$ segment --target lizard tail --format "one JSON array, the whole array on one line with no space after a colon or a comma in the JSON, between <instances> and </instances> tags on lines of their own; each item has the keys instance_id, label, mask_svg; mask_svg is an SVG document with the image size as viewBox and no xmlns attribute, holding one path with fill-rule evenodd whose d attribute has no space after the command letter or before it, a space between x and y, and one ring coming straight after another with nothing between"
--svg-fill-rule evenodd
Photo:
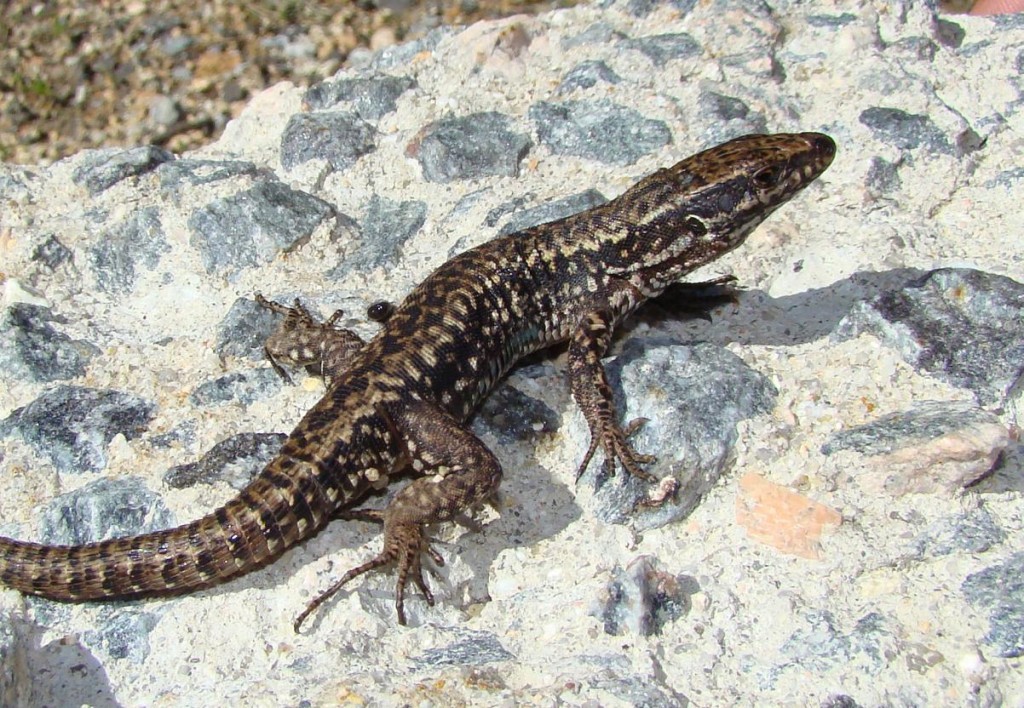
<instances>
[{"instance_id":1,"label":"lizard tail","mask_svg":"<svg viewBox=\"0 0 1024 708\"><path fill-rule=\"evenodd\" d=\"M286 474L281 467L290 466L280 456L232 500L208 515L190 523L162 531L80 545L67 546L47 545L0 537L0 583L21 592L62 601L82 601L102 599L122 599L177 594L214 585L267 564L293 546L317 532L328 522L330 506L312 474Z\"/></svg>"}]
</instances>

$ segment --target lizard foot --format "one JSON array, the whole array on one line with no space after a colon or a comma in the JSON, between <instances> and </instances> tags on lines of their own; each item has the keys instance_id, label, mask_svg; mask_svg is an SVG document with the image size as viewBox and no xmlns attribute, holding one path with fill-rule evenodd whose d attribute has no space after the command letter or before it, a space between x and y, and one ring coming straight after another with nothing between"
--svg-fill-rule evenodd
<instances>
[{"instance_id":1,"label":"lizard foot","mask_svg":"<svg viewBox=\"0 0 1024 708\"><path fill-rule=\"evenodd\" d=\"M396 606L399 625L407 625L404 610L404 594L407 583L410 578L423 595L429 607L434 605L434 598L423 577L422 570L421 553L427 553L438 567L444 565L443 557L431 548L421 525L413 524L396 524L385 529L384 549L373 559L348 571L334 584L311 601L296 619L293 625L294 631L298 633L305 619L351 580L372 570L394 562L398 563L398 577L396 587ZM369 520L378 520L359 513L358 518Z\"/></svg>"},{"instance_id":2,"label":"lizard foot","mask_svg":"<svg viewBox=\"0 0 1024 708\"><path fill-rule=\"evenodd\" d=\"M623 428L615 426L596 435L592 435L590 446L577 472L577 483L591 461L599 446L603 449L605 456L603 472L610 477L614 472L615 461L618 460L626 471L632 475L646 481L655 481L655 477L642 469L641 465L653 463L656 459L655 455L639 454L629 443L627 439L649 420L645 418L638 418L631 421Z\"/></svg>"}]
</instances>

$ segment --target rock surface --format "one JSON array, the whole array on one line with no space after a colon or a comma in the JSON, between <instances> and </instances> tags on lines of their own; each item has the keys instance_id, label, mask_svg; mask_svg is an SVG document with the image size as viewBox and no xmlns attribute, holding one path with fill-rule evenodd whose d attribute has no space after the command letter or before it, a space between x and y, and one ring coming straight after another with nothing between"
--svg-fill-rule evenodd
<instances>
[{"instance_id":1,"label":"rock surface","mask_svg":"<svg viewBox=\"0 0 1024 708\"><path fill-rule=\"evenodd\" d=\"M445 566L430 573L436 607L408 597L409 628L395 626L393 573L362 578L324 606L300 636L290 623L311 597L380 548L376 526L340 521L262 571L191 596L131 603L64 605L0 591L0 694L6 701L49 705L260 704L707 705L995 705L1021 696L1024 457L1017 438L1021 403L1021 216L1024 24L1014 17L940 19L923 3L843 3L836 9L796 2L601 0L590 6L436 32L367 57L361 66L305 91L283 83L256 95L215 144L181 156L149 147L84 152L44 168L0 165L0 259L4 310L0 337L0 533L26 539L49 538L60 516L62 538L85 539L197 518L231 496L323 391L314 377L283 386L262 356L271 318L251 302L255 291L285 302L297 296L324 317L342 308L341 324L372 337L366 306L401 297L448 257L496 235L613 198L642 176L722 140L753 131L821 130L835 137L840 153L824 178L770 218L741 248L693 279L733 273L743 287L723 304L696 295L650 306L626 325L609 362L626 416L653 418L636 433L640 451L658 453L656 486L601 476L598 462L577 484L574 473L588 446L584 424L567 391L564 355L531 361L513 373L472 423L506 468L499 505L436 531Z\"/></svg>"}]
</instances>

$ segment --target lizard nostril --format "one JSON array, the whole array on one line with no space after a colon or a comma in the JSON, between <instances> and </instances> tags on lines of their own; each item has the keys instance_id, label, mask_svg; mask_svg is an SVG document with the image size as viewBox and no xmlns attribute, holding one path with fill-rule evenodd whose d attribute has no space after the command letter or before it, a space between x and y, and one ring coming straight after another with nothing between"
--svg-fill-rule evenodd
<instances>
[{"instance_id":1,"label":"lizard nostril","mask_svg":"<svg viewBox=\"0 0 1024 708\"><path fill-rule=\"evenodd\" d=\"M836 145L832 138L828 135L817 133L807 133L805 135L815 150L822 155L835 156Z\"/></svg>"}]
</instances>

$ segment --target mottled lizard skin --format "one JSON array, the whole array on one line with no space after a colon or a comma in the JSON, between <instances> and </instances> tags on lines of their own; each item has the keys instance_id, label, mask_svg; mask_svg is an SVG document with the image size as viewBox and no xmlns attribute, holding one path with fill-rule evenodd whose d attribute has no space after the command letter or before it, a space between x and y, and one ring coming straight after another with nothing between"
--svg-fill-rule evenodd
<instances>
[{"instance_id":1,"label":"mottled lizard skin","mask_svg":"<svg viewBox=\"0 0 1024 708\"><path fill-rule=\"evenodd\" d=\"M300 306L288 308L257 297L258 302L286 316L280 329L266 344L273 362L315 369L329 381L325 396L302 418L278 454L252 482L232 500L203 518L169 530L75 546L51 546L0 538L0 582L23 592L64 601L104 600L179 593L210 586L267 564L338 517L373 519L383 523L383 551L367 563L346 573L334 586L311 603L295 624L345 583L369 569L394 562L398 575L396 603L399 621L404 623L403 596L409 579L433 602L421 573L422 553L441 559L429 546L423 525L446 520L495 493L503 472L496 458L464 423L513 363L532 352L567 340L571 391L589 423L592 440L583 467L600 448L608 465L647 479L643 466L654 458L637 453L627 441L632 425L619 425L601 361L617 322L690 272L738 246L767 215L817 178L832 162L836 145L824 134L745 135L651 174L613 201L577 215L498 238L447 261L415 289L393 313L384 313L382 330L364 346L353 333L333 328L337 316L320 325ZM381 512L352 510L373 489L381 489L400 474L414 477Z\"/></svg>"}]
</instances>

